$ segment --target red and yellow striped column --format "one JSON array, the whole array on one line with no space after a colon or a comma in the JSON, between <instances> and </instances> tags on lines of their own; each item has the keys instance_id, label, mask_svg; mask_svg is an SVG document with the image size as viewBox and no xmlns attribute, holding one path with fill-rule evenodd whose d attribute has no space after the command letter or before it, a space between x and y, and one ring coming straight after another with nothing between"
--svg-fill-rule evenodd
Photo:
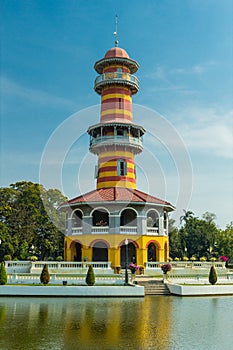
<instances>
[{"instance_id":1,"label":"red and yellow striped column","mask_svg":"<svg viewBox=\"0 0 233 350\"><path fill-rule=\"evenodd\" d=\"M91 137L90 151L98 155L97 189L112 187L122 187L136 189L136 177L134 157L136 153L140 153L137 146L137 141L143 134L142 128L133 124L132 109L132 95L138 91L138 82L137 77L130 75L138 70L138 65L136 61L130 59L126 51L118 47L110 49L103 58L95 63L95 69L100 75L96 78L95 85L95 91L101 95L101 104L100 123L89 128L89 132Z\"/></svg>"},{"instance_id":2,"label":"red and yellow striped column","mask_svg":"<svg viewBox=\"0 0 233 350\"><path fill-rule=\"evenodd\" d=\"M134 154L126 149L119 147L116 151L112 146L112 150L110 147L107 151L102 152L99 156L99 162L98 166L99 168L99 172L97 182L97 189L109 187L123 187L135 189L136 187L135 165L134 160ZM121 164L125 164L125 170L123 167ZM124 175L120 174L124 173Z\"/></svg>"}]
</instances>

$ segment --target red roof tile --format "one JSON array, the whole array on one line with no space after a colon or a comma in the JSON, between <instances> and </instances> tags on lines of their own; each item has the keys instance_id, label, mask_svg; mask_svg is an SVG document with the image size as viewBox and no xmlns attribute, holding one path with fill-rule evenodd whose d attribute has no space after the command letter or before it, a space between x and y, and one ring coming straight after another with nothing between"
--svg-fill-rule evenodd
<instances>
[{"instance_id":1,"label":"red roof tile","mask_svg":"<svg viewBox=\"0 0 233 350\"><path fill-rule=\"evenodd\" d=\"M103 57L105 58L120 57L129 58L129 56L125 50L119 47L114 47L112 48L106 52L105 56Z\"/></svg>"},{"instance_id":2,"label":"red roof tile","mask_svg":"<svg viewBox=\"0 0 233 350\"><path fill-rule=\"evenodd\" d=\"M111 202L115 201L124 202L151 203L163 205L173 206L168 202L160 199L138 190L134 189L123 188L117 187L113 187L109 188L106 188L94 190L74 198L70 200L62 205L71 204L76 204L86 202L86 203L91 202Z\"/></svg>"}]
</instances>

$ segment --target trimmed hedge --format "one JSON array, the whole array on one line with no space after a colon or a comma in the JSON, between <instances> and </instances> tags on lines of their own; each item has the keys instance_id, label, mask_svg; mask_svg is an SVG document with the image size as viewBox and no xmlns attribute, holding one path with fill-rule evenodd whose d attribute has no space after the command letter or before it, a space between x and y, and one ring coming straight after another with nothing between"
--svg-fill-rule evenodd
<instances>
[{"instance_id":1,"label":"trimmed hedge","mask_svg":"<svg viewBox=\"0 0 233 350\"><path fill-rule=\"evenodd\" d=\"M4 285L7 284L7 274L4 262L2 262L0 268L0 285Z\"/></svg>"},{"instance_id":2,"label":"trimmed hedge","mask_svg":"<svg viewBox=\"0 0 233 350\"><path fill-rule=\"evenodd\" d=\"M89 286L93 286L95 283L95 278L94 271L92 265L90 265L86 276L86 284Z\"/></svg>"},{"instance_id":3,"label":"trimmed hedge","mask_svg":"<svg viewBox=\"0 0 233 350\"><path fill-rule=\"evenodd\" d=\"M41 273L40 279L41 283L45 285L49 283L50 279L50 275L48 270L48 266L49 265L45 264Z\"/></svg>"},{"instance_id":4,"label":"trimmed hedge","mask_svg":"<svg viewBox=\"0 0 233 350\"><path fill-rule=\"evenodd\" d=\"M209 281L212 285L216 284L217 280L217 274L215 266L213 266L215 265L211 266L209 274Z\"/></svg>"}]
</instances>

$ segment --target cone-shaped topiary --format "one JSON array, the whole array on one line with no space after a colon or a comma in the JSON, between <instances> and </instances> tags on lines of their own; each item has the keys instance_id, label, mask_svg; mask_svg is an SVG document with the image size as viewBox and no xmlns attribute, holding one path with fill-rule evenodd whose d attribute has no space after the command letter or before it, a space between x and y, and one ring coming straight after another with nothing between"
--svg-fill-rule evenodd
<instances>
[{"instance_id":1,"label":"cone-shaped topiary","mask_svg":"<svg viewBox=\"0 0 233 350\"><path fill-rule=\"evenodd\" d=\"M7 274L4 262L2 262L0 266L0 285L5 285L7 282Z\"/></svg>"},{"instance_id":2,"label":"cone-shaped topiary","mask_svg":"<svg viewBox=\"0 0 233 350\"><path fill-rule=\"evenodd\" d=\"M86 276L86 284L89 286L93 286L95 283L95 278L94 271L92 265L90 265Z\"/></svg>"},{"instance_id":3,"label":"cone-shaped topiary","mask_svg":"<svg viewBox=\"0 0 233 350\"><path fill-rule=\"evenodd\" d=\"M213 266L215 265L211 266L209 274L209 281L213 286L217 281L217 274L215 266Z\"/></svg>"},{"instance_id":4,"label":"cone-shaped topiary","mask_svg":"<svg viewBox=\"0 0 233 350\"><path fill-rule=\"evenodd\" d=\"M48 270L48 266L49 265L45 264L41 273L40 279L41 283L45 284L44 285L49 283L50 279L50 275Z\"/></svg>"}]
</instances>

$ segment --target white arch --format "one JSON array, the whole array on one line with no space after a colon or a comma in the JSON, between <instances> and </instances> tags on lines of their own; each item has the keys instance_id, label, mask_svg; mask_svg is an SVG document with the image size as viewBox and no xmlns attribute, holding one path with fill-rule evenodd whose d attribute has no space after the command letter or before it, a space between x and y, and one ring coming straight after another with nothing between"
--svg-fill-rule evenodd
<instances>
[{"instance_id":1,"label":"white arch","mask_svg":"<svg viewBox=\"0 0 233 350\"><path fill-rule=\"evenodd\" d=\"M84 216L83 211L81 209L77 208L76 209L72 211L70 218L73 219L75 212L76 211L80 211L82 215L82 218Z\"/></svg>"},{"instance_id":2,"label":"white arch","mask_svg":"<svg viewBox=\"0 0 233 350\"><path fill-rule=\"evenodd\" d=\"M97 207L95 208L91 211L90 216L93 216L93 213L97 210L101 211L101 209L107 212L109 216L110 213L108 209L104 207Z\"/></svg>"},{"instance_id":3,"label":"white arch","mask_svg":"<svg viewBox=\"0 0 233 350\"><path fill-rule=\"evenodd\" d=\"M160 214L158 210L154 208L151 208L147 210L146 213L146 217L150 211L155 211L159 218L160 216Z\"/></svg>"},{"instance_id":4,"label":"white arch","mask_svg":"<svg viewBox=\"0 0 233 350\"><path fill-rule=\"evenodd\" d=\"M133 210L136 214L137 218L138 217L138 213L136 209L131 207L126 207L124 208L120 211L119 216L121 216L122 212L125 210L129 209Z\"/></svg>"}]
</instances>

